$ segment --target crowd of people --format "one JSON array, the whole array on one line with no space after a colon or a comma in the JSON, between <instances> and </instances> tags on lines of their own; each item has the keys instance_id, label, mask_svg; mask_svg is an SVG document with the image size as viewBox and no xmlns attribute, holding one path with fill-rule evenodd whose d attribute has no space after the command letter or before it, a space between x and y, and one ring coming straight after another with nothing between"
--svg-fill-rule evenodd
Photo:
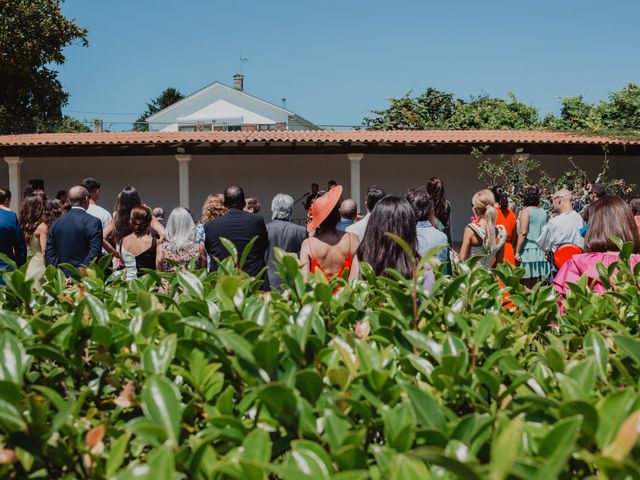
<instances>
[{"instance_id":1,"label":"crowd of people","mask_svg":"<svg viewBox=\"0 0 640 480\"><path fill-rule=\"evenodd\" d=\"M634 244L634 254L640 253L640 198L635 198L628 204L619 198L607 195L603 187L596 183L591 185L590 204L580 213L574 210L571 191L563 188L553 194L551 218L541 206L541 191L536 185L525 187L520 196L521 208L515 208L513 200L500 185L479 191L471 198L471 218L465 228L459 251L455 251L451 236L451 204L447 201L443 181L435 176L425 184L411 187L402 195L387 194L382 187L374 185L367 188L364 217L359 215L357 201L344 197L343 188L333 180L323 192L316 183L303 201L307 214L306 228L291 221L294 201L290 195L279 193L271 201L271 221L264 223L258 198L246 198L242 187L230 186L224 192L210 195L203 204L201 218L195 221L189 209L175 207L166 220L162 208L152 209L144 204L136 188L128 185L118 195L112 213L99 206L101 184L92 177L50 199L41 188L28 187L17 214L10 210L11 191L0 188L0 252L18 265L28 262L26 275L38 289L47 265L61 268L67 276L75 276L79 268L104 255L113 255L113 270L124 270L127 279L135 279L149 270L172 272L192 266L214 270L229 254L228 241L240 252L252 245L241 268L251 276L262 276L262 289L280 288L281 282L275 264L276 248L297 257L305 275L321 272L328 277L339 276L350 280L360 275L360 262L368 263L376 275L385 276L390 268L409 279L416 274L417 259L428 255L432 257L424 272L426 288L433 284L433 266L441 262L445 273L455 272L458 262L477 256L480 266L489 269L502 262L521 266L524 271L522 282L528 289L542 281L551 281L562 296L567 292L567 284L586 274L596 289L602 289L596 267L599 262L608 265L618 258L618 248L611 236ZM9 268L9 263L1 259L0 268Z\"/></svg>"}]
</instances>

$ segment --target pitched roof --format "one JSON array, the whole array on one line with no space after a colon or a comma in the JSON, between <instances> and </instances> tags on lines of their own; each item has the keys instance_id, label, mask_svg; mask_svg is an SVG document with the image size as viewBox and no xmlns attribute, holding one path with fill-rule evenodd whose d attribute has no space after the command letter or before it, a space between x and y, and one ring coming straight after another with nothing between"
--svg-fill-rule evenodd
<instances>
[{"instance_id":1,"label":"pitched roof","mask_svg":"<svg viewBox=\"0 0 640 480\"><path fill-rule=\"evenodd\" d=\"M223 87L224 88L245 96L265 104L272 108L279 110L289 115L294 115L294 113L277 105L254 96L243 91L238 90L218 81L216 81L208 85L187 96L181 100L153 114L146 118L146 121L151 122L156 118L166 113L191 100L195 97L206 93L215 88Z\"/></svg>"},{"instance_id":2,"label":"pitched roof","mask_svg":"<svg viewBox=\"0 0 640 480\"><path fill-rule=\"evenodd\" d=\"M121 145L199 144L205 142L213 144L283 143L331 143L336 144L351 143L374 144L385 143L398 144L541 144L584 145L640 145L640 140L632 140L612 136L580 134L571 132L518 130L419 130L370 131L362 130L336 131L308 130L299 131L241 131L219 132L116 132L94 133L59 133L0 135L0 147L40 146Z\"/></svg>"}]
</instances>

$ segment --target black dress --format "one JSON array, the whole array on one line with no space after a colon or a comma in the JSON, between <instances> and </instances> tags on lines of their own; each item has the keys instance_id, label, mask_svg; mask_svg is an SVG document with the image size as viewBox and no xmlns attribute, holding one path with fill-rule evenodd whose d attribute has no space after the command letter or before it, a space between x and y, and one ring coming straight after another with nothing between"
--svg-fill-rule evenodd
<instances>
[{"instance_id":1,"label":"black dress","mask_svg":"<svg viewBox=\"0 0 640 480\"><path fill-rule=\"evenodd\" d=\"M145 251L141 253L135 257L136 262L137 276L139 277L145 274L141 269L148 269L155 270L156 266L156 257L157 241L155 236L152 236L152 242L150 247Z\"/></svg>"}]
</instances>

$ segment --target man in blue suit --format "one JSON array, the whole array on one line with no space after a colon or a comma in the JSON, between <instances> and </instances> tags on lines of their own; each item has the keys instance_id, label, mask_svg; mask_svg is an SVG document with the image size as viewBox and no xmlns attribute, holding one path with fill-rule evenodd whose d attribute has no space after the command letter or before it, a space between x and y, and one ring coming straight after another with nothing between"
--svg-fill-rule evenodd
<instances>
[{"instance_id":1,"label":"man in blue suit","mask_svg":"<svg viewBox=\"0 0 640 480\"><path fill-rule=\"evenodd\" d=\"M268 245L268 233L262 216L248 212L243 211L245 204L245 198L244 191L239 186L231 186L224 191L224 205L229 209L225 215L211 220L204 225L205 237L205 249L213 261L212 268L217 269L217 261L221 261L230 255L220 240L221 237L228 239L234 244L240 256L253 237L258 237L251 250L242 269L251 276L257 276L265 267L265 255ZM269 290L269 281L267 275L262 275L263 282L262 290Z\"/></svg>"},{"instance_id":2,"label":"man in blue suit","mask_svg":"<svg viewBox=\"0 0 640 480\"><path fill-rule=\"evenodd\" d=\"M8 257L12 260L19 266L25 263L27 256L27 248L22 229L19 223L16 213L12 212L5 204L6 199L11 198L9 193L3 189L0 189L0 252ZM0 259L0 270L7 270L10 266Z\"/></svg>"},{"instance_id":3,"label":"man in blue suit","mask_svg":"<svg viewBox=\"0 0 640 480\"><path fill-rule=\"evenodd\" d=\"M67 263L77 268L88 265L101 254L102 246L102 224L99 219L87 213L90 202L88 191L83 186L74 186L69 191L69 200L71 207L68 213L59 218L52 226L49 231L47 242L45 258L47 263L56 267L61 264ZM71 272L65 271L65 275L69 276Z\"/></svg>"}]
</instances>

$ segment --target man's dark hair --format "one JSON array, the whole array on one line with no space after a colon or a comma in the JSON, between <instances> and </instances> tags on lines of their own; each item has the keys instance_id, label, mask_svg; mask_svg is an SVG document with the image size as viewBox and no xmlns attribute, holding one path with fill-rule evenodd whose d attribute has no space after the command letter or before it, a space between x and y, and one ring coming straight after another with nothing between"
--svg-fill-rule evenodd
<instances>
[{"instance_id":1,"label":"man's dark hair","mask_svg":"<svg viewBox=\"0 0 640 480\"><path fill-rule=\"evenodd\" d=\"M385 192L382 188L375 185L368 187L365 201L365 205L369 212L373 211L373 209L378 202L379 201L386 196Z\"/></svg>"},{"instance_id":2,"label":"man's dark hair","mask_svg":"<svg viewBox=\"0 0 640 480\"><path fill-rule=\"evenodd\" d=\"M415 186L408 189L405 195L405 197L413 209L417 221L422 221L429 220L433 212L433 203L427 190L426 186Z\"/></svg>"},{"instance_id":3,"label":"man's dark hair","mask_svg":"<svg viewBox=\"0 0 640 480\"><path fill-rule=\"evenodd\" d=\"M606 191L603 185L599 183L593 182L591 184L591 192L595 194L598 199L602 198L606 195Z\"/></svg>"},{"instance_id":4,"label":"man's dark hair","mask_svg":"<svg viewBox=\"0 0 640 480\"><path fill-rule=\"evenodd\" d=\"M245 196L244 192L242 188L234 185L229 187L225 189L224 194L224 206L227 208L234 208L243 209L246 203L245 200Z\"/></svg>"},{"instance_id":5,"label":"man's dark hair","mask_svg":"<svg viewBox=\"0 0 640 480\"><path fill-rule=\"evenodd\" d=\"M92 177L89 177L82 180L81 184L89 193L89 195L93 195L95 192L101 188L101 184L96 179Z\"/></svg>"},{"instance_id":6,"label":"man's dark hair","mask_svg":"<svg viewBox=\"0 0 640 480\"><path fill-rule=\"evenodd\" d=\"M1 190L0 188L0 203L4 203L7 199L11 200L11 195L9 190L7 189L2 188Z\"/></svg>"}]
</instances>

